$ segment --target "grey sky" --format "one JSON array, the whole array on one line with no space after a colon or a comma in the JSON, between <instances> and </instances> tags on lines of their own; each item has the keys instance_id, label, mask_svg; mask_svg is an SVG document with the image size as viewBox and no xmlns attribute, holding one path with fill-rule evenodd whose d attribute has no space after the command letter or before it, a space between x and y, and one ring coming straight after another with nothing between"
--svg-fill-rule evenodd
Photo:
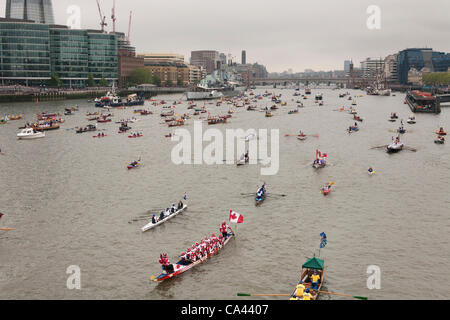
<instances>
[{"instance_id":1,"label":"grey sky","mask_svg":"<svg viewBox=\"0 0 450 320\"><path fill-rule=\"evenodd\" d=\"M441 51L450 52L450 0L313 0L309 1L295 0L229 0L225 1L209 0L116 0L116 8L118 31L126 32L128 27L129 10L133 10L133 17L131 39L138 52L170 52L184 54L187 62L192 50L211 49L233 54L239 63L241 49L247 50L247 61L265 64L270 72L280 72L291 68L295 71L302 71L306 68L317 70L343 69L343 61L352 58L358 67L359 62L367 57L382 57L408 47L426 46ZM68 6L74 4L79 5L82 11L81 24L83 28L99 28L99 16L95 0L53 0L56 22L60 24L66 24L68 15L66 11ZM378 5L381 10L381 30L370 30L365 26L368 15L365 11L369 5ZM112 29L110 16L113 0L100 0L101 6L108 19L108 30ZM4 17L5 0L1 0L0 9Z\"/></svg>"}]
</instances>

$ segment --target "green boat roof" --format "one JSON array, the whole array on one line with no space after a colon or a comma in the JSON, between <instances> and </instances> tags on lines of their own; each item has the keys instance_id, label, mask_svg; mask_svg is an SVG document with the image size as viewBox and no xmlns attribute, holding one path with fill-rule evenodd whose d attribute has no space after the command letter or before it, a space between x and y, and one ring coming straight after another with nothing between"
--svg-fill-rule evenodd
<instances>
[{"instance_id":1,"label":"green boat roof","mask_svg":"<svg viewBox=\"0 0 450 320\"><path fill-rule=\"evenodd\" d=\"M309 259L303 264L302 268L304 268L322 270L324 266L324 260L314 257Z\"/></svg>"}]
</instances>

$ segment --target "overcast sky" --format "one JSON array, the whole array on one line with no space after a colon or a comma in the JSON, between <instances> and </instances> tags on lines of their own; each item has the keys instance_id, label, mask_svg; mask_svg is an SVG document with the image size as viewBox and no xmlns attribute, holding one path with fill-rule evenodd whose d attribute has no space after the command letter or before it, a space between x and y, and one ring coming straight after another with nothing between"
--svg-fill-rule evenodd
<instances>
[{"instance_id":1,"label":"overcast sky","mask_svg":"<svg viewBox=\"0 0 450 320\"><path fill-rule=\"evenodd\" d=\"M133 9L133 18L131 32L131 40L138 52L166 52L183 54L188 62L191 50L213 49L227 54L231 53L240 63L241 50L246 49L248 62L256 62L266 65L269 72L280 72L291 68L296 73L308 68L318 71L343 69L343 61L352 58L356 66L367 57L382 57L408 47L431 47L436 50L450 52L450 0L284 0L229 0L225 1L213 0L116 0L117 30L127 32L129 13ZM100 28L96 0L53 0L56 23L65 25L68 17L67 8L74 4L81 7L81 28ZM366 12L369 5L378 5L381 10L381 30L369 30L365 24L369 16ZM108 18L108 30L113 29L110 17L113 0L100 0L102 9ZM3 17L6 0L0 0Z\"/></svg>"}]
</instances>

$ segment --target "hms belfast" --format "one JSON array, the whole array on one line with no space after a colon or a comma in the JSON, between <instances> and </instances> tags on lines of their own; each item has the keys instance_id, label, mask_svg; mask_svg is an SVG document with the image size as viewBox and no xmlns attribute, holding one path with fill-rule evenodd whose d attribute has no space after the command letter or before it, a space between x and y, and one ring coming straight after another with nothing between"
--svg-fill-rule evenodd
<instances>
[{"instance_id":1,"label":"hms belfast","mask_svg":"<svg viewBox=\"0 0 450 320\"><path fill-rule=\"evenodd\" d=\"M231 72L228 72L224 70L216 70L211 74L207 75L197 86L194 91L185 92L186 100L206 100L219 99L225 97L230 97L237 96L243 94L243 91L237 89L241 84L237 79L236 75Z\"/></svg>"}]
</instances>

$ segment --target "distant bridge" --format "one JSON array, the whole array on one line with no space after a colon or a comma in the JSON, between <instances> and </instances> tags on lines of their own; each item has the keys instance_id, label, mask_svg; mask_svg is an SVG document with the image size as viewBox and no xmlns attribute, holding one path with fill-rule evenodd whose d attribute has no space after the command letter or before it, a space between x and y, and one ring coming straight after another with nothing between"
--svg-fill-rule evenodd
<instances>
[{"instance_id":1,"label":"distant bridge","mask_svg":"<svg viewBox=\"0 0 450 320\"><path fill-rule=\"evenodd\" d=\"M304 78L255 78L250 80L252 85L262 85L277 84L281 84L285 85L289 83L294 83L298 84L302 83L306 85L310 83L325 83L332 84L330 83L339 84L345 84L349 83L355 85L367 84L375 80L374 78L353 78L343 77L329 78L309 77Z\"/></svg>"}]
</instances>

